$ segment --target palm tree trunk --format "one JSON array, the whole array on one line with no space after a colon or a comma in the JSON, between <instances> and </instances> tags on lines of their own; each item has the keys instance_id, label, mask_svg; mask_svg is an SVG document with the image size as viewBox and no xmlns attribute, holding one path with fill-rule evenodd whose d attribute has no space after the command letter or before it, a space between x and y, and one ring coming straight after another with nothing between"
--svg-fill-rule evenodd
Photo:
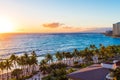
<instances>
[{"instance_id":1,"label":"palm tree trunk","mask_svg":"<svg viewBox=\"0 0 120 80\"><path fill-rule=\"evenodd\" d=\"M26 77L28 74L28 64L26 67Z\"/></svg>"},{"instance_id":2,"label":"palm tree trunk","mask_svg":"<svg viewBox=\"0 0 120 80\"><path fill-rule=\"evenodd\" d=\"M1 75L0 76L1 76L1 80L2 80L2 69L1 71Z\"/></svg>"},{"instance_id":3,"label":"palm tree trunk","mask_svg":"<svg viewBox=\"0 0 120 80\"><path fill-rule=\"evenodd\" d=\"M8 80L8 68L7 71L6 75L7 73L7 80Z\"/></svg>"},{"instance_id":4,"label":"palm tree trunk","mask_svg":"<svg viewBox=\"0 0 120 80\"><path fill-rule=\"evenodd\" d=\"M71 64L71 58L69 58L69 67Z\"/></svg>"},{"instance_id":5,"label":"palm tree trunk","mask_svg":"<svg viewBox=\"0 0 120 80\"><path fill-rule=\"evenodd\" d=\"M3 72L4 72L2 69L2 80L3 80L4 76Z\"/></svg>"},{"instance_id":6,"label":"palm tree trunk","mask_svg":"<svg viewBox=\"0 0 120 80\"><path fill-rule=\"evenodd\" d=\"M64 65L65 63L65 57L64 59Z\"/></svg>"},{"instance_id":7,"label":"palm tree trunk","mask_svg":"<svg viewBox=\"0 0 120 80\"><path fill-rule=\"evenodd\" d=\"M49 64L50 66L50 62L49 60Z\"/></svg>"},{"instance_id":8,"label":"palm tree trunk","mask_svg":"<svg viewBox=\"0 0 120 80\"><path fill-rule=\"evenodd\" d=\"M26 76L26 69L24 65L23 68L23 75Z\"/></svg>"},{"instance_id":9,"label":"palm tree trunk","mask_svg":"<svg viewBox=\"0 0 120 80\"><path fill-rule=\"evenodd\" d=\"M15 65L15 69L17 69L17 65L18 64L14 63Z\"/></svg>"},{"instance_id":10,"label":"palm tree trunk","mask_svg":"<svg viewBox=\"0 0 120 80\"><path fill-rule=\"evenodd\" d=\"M23 68L24 70L23 66L21 66L22 74L21 73L23 79L24 72Z\"/></svg>"},{"instance_id":11,"label":"palm tree trunk","mask_svg":"<svg viewBox=\"0 0 120 80\"><path fill-rule=\"evenodd\" d=\"M34 69L35 65L33 63L32 68L32 73L35 71L35 67Z\"/></svg>"}]
</instances>

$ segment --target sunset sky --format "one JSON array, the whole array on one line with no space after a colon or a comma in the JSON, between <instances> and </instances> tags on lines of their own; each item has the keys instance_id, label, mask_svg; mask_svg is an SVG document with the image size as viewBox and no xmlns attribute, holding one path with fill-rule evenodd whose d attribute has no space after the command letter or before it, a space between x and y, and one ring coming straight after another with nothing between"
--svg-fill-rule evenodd
<instances>
[{"instance_id":1,"label":"sunset sky","mask_svg":"<svg viewBox=\"0 0 120 80\"><path fill-rule=\"evenodd\" d=\"M0 0L0 32L27 32L31 33L31 32L36 33L40 33L59 32L100 32L110 28L112 28L112 24L120 21L120 0Z\"/></svg>"}]
</instances>

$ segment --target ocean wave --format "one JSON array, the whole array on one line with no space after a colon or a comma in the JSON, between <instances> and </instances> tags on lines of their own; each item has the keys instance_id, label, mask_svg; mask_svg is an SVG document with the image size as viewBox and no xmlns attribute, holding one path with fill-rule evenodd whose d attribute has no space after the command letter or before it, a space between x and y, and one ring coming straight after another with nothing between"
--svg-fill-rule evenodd
<instances>
[{"instance_id":1,"label":"ocean wave","mask_svg":"<svg viewBox=\"0 0 120 80\"><path fill-rule=\"evenodd\" d=\"M110 45L120 44L120 38L113 38L102 35L104 34L88 33L67 33L57 34L53 33L55 34L11 34L8 37L4 35L2 36L3 39L1 40L0 41L0 50L1 56L7 56L13 53L15 53L17 55L24 54L22 53L27 52L28 54L33 51L36 51L37 55L40 55L48 53L54 54L57 51L71 51L75 48L80 49L80 50L86 48L84 47L88 47L91 44L95 44L98 48L99 44L104 44L105 46ZM4 36L5 36L5 40L4 37ZM6 34L8 35L10 34L8 34Z\"/></svg>"}]
</instances>

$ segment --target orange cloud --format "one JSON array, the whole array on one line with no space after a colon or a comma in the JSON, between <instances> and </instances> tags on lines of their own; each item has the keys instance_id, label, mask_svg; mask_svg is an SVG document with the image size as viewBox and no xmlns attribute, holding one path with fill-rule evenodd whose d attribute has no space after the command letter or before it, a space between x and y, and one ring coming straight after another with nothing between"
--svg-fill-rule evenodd
<instances>
[{"instance_id":1,"label":"orange cloud","mask_svg":"<svg viewBox=\"0 0 120 80\"><path fill-rule=\"evenodd\" d=\"M62 26L63 24L55 22L56 23L49 23L43 24L43 27L50 28L56 28Z\"/></svg>"},{"instance_id":2,"label":"orange cloud","mask_svg":"<svg viewBox=\"0 0 120 80\"><path fill-rule=\"evenodd\" d=\"M53 32L58 33L61 32L59 33L64 32L83 32L87 29L85 29L81 27L67 26L65 24L57 23L59 22L55 22L51 23L46 23L42 25L43 27L43 29L42 30L46 32Z\"/></svg>"}]
</instances>

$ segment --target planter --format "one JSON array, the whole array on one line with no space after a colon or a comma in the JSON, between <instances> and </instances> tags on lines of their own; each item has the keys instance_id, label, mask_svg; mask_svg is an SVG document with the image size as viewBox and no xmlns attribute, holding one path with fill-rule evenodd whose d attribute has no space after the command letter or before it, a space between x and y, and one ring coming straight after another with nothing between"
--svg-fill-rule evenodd
<instances>
[{"instance_id":1,"label":"planter","mask_svg":"<svg viewBox=\"0 0 120 80\"><path fill-rule=\"evenodd\" d=\"M107 63L101 63L101 66L104 68L112 69L116 69L116 64L109 63L111 64Z\"/></svg>"},{"instance_id":2,"label":"planter","mask_svg":"<svg viewBox=\"0 0 120 80\"><path fill-rule=\"evenodd\" d=\"M110 73L107 75L106 76L106 80L117 80L116 77L112 77Z\"/></svg>"}]
</instances>

